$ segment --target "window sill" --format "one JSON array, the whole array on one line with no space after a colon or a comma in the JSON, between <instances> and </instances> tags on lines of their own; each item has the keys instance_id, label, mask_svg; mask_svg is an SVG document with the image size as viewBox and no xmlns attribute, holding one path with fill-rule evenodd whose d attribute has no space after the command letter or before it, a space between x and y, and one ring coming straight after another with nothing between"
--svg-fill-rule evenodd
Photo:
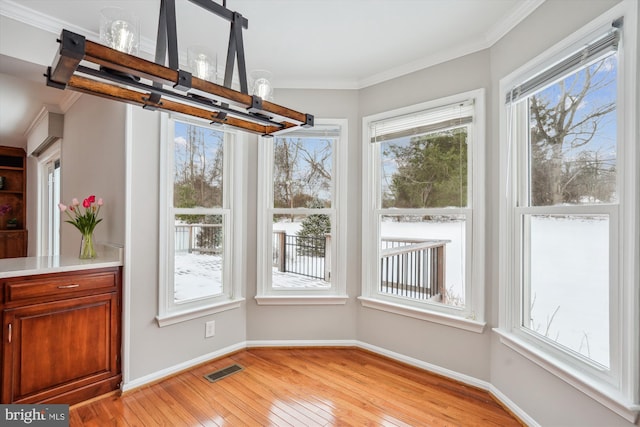
<instances>
[{"instance_id":1,"label":"window sill","mask_svg":"<svg viewBox=\"0 0 640 427\"><path fill-rule=\"evenodd\" d=\"M295 295L289 295L285 296L277 295L263 295L254 297L258 305L345 305L349 297L346 295L309 295L305 296Z\"/></svg>"},{"instance_id":2,"label":"window sill","mask_svg":"<svg viewBox=\"0 0 640 427\"><path fill-rule=\"evenodd\" d=\"M200 308L192 309L176 312L174 312L156 316L156 320L159 327L163 327L190 320L225 311L239 308L244 299L243 297L238 299L230 300Z\"/></svg>"},{"instance_id":3,"label":"window sill","mask_svg":"<svg viewBox=\"0 0 640 427\"><path fill-rule=\"evenodd\" d=\"M499 335L501 343L523 356L603 405L616 413L630 422L635 423L640 412L640 405L632 402L620 394L620 392L604 381L598 381L586 375L573 366L555 359L528 342L509 331L494 327L493 332Z\"/></svg>"},{"instance_id":4,"label":"window sill","mask_svg":"<svg viewBox=\"0 0 640 427\"><path fill-rule=\"evenodd\" d=\"M476 333L482 333L487 323L437 312L420 309L390 302L366 297L358 297L363 307L371 308L431 322L453 327Z\"/></svg>"}]
</instances>

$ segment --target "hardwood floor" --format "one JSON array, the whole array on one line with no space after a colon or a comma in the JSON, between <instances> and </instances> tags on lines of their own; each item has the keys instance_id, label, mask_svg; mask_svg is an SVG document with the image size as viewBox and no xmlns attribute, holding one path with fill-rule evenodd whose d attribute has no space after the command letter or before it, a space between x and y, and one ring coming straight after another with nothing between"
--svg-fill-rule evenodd
<instances>
[{"instance_id":1,"label":"hardwood floor","mask_svg":"<svg viewBox=\"0 0 640 427\"><path fill-rule=\"evenodd\" d=\"M522 426L520 422L500 406L488 393L359 349L349 348L259 348L245 350L194 368L152 385L133 390L121 396L111 396L70 408L70 426L311 426ZM245 369L212 383L203 376L233 364L239 364Z\"/></svg>"}]
</instances>

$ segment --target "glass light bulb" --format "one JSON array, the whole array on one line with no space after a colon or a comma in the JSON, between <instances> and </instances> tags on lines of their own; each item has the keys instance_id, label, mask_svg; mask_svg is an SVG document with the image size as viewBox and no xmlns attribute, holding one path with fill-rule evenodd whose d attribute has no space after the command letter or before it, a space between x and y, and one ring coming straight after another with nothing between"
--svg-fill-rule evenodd
<instances>
[{"instance_id":1,"label":"glass light bulb","mask_svg":"<svg viewBox=\"0 0 640 427\"><path fill-rule=\"evenodd\" d=\"M136 16L131 13L119 8L106 8L101 10L100 19L100 36L101 42L107 46L119 51L130 54L137 55L139 44L139 22Z\"/></svg>"},{"instance_id":2,"label":"glass light bulb","mask_svg":"<svg viewBox=\"0 0 640 427\"><path fill-rule=\"evenodd\" d=\"M271 87L270 83L267 79L263 78L256 80L254 87L254 94L262 98L262 99L266 99L270 96L271 92Z\"/></svg>"},{"instance_id":3,"label":"glass light bulb","mask_svg":"<svg viewBox=\"0 0 640 427\"><path fill-rule=\"evenodd\" d=\"M270 81L271 77L271 72L264 70L255 70L250 73L251 78L253 82L251 92L252 95L258 96L264 100L273 101L273 89L272 85Z\"/></svg>"},{"instance_id":4,"label":"glass light bulb","mask_svg":"<svg viewBox=\"0 0 640 427\"><path fill-rule=\"evenodd\" d=\"M111 47L122 52L129 53L132 51L133 46L135 42L135 35L133 31L131 31L131 26L128 22L121 20L116 20L111 25L111 32L110 36L111 40Z\"/></svg>"},{"instance_id":5,"label":"glass light bulb","mask_svg":"<svg viewBox=\"0 0 640 427\"><path fill-rule=\"evenodd\" d=\"M204 47L196 46L188 48L187 52L189 69L191 70L192 75L204 80L215 82L216 74L216 68L215 55L210 54Z\"/></svg>"}]
</instances>

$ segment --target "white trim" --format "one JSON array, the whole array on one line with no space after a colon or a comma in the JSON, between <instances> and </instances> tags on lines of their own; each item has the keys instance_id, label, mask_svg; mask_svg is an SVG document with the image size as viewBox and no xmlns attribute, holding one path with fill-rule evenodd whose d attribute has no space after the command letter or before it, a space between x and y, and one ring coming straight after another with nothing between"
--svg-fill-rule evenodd
<instances>
[{"instance_id":1,"label":"white trim","mask_svg":"<svg viewBox=\"0 0 640 427\"><path fill-rule=\"evenodd\" d=\"M497 22L495 26L488 31L485 36L489 47L497 42L514 28L522 21L526 18L545 2L545 0L529 0L520 3L507 19L502 21Z\"/></svg>"},{"instance_id":2,"label":"white trim","mask_svg":"<svg viewBox=\"0 0 640 427\"><path fill-rule=\"evenodd\" d=\"M65 29L83 35L89 40L96 42L100 42L100 34L95 32L52 16L46 15L38 11L29 8L12 0L0 0L0 15L53 34L59 35L63 29ZM140 36L140 51L152 57L155 57L155 40Z\"/></svg>"},{"instance_id":3,"label":"white trim","mask_svg":"<svg viewBox=\"0 0 640 427\"><path fill-rule=\"evenodd\" d=\"M240 298L236 299L230 300L182 311L176 311L156 316L156 320L159 327L163 327L190 320L226 311L240 308L244 298Z\"/></svg>"},{"instance_id":4,"label":"white trim","mask_svg":"<svg viewBox=\"0 0 640 427\"><path fill-rule=\"evenodd\" d=\"M254 348L305 347L353 347L368 351L423 370L489 392L495 399L509 410L529 427L540 427L537 422L498 389L489 382L445 368L414 358L357 340L248 340L221 349L149 374L132 381L123 383L122 391L127 392L164 379L199 365L228 356L238 351Z\"/></svg>"},{"instance_id":5,"label":"white trim","mask_svg":"<svg viewBox=\"0 0 640 427\"><path fill-rule=\"evenodd\" d=\"M82 95L82 93L73 91L65 91L65 94L60 101L59 104L60 109L65 113L69 110Z\"/></svg>"},{"instance_id":6,"label":"white trim","mask_svg":"<svg viewBox=\"0 0 640 427\"><path fill-rule=\"evenodd\" d=\"M640 412L640 405L630 401L617 390L612 387L604 385L601 381L594 381L592 377L585 374L571 365L552 357L548 354L525 340L521 339L511 332L498 328L493 328L494 332L499 335L500 342L552 374L568 383L585 394L630 422L635 423Z\"/></svg>"},{"instance_id":7,"label":"white trim","mask_svg":"<svg viewBox=\"0 0 640 427\"><path fill-rule=\"evenodd\" d=\"M360 342L356 340L249 340L245 342L246 348L253 348L270 347L274 348L283 347L361 347Z\"/></svg>"},{"instance_id":8,"label":"white trim","mask_svg":"<svg viewBox=\"0 0 640 427\"><path fill-rule=\"evenodd\" d=\"M470 319L425 309L421 309L374 298L360 297L358 299L363 307L380 310L391 313L453 327L476 333L483 333L486 323Z\"/></svg>"},{"instance_id":9,"label":"white trim","mask_svg":"<svg viewBox=\"0 0 640 427\"><path fill-rule=\"evenodd\" d=\"M345 305L349 297L346 295L311 295L307 296L301 295L262 295L254 297L258 305Z\"/></svg>"},{"instance_id":10,"label":"white trim","mask_svg":"<svg viewBox=\"0 0 640 427\"><path fill-rule=\"evenodd\" d=\"M529 0L519 5L512 13L487 31L484 36L475 41L457 47L444 52L438 52L417 60L407 63L361 79L356 78L338 79L329 81L325 79L321 80L290 79L277 87L296 89L330 89L357 90L400 77L454 59L486 49L492 46L542 4L546 0ZM64 28L86 36L90 40L99 41L99 34L94 32L54 17L48 16L10 0L0 0L0 14L7 17L34 27L57 35ZM140 45L140 51L153 59L155 53L155 41L141 36ZM181 54L181 64L185 61Z\"/></svg>"},{"instance_id":11,"label":"white trim","mask_svg":"<svg viewBox=\"0 0 640 427\"><path fill-rule=\"evenodd\" d=\"M61 161L61 139L54 142L42 153L36 158L37 166L37 187L36 191L37 195L37 217L36 240L36 256L50 256L57 255L50 252L51 248L48 247L49 227L49 212L45 213L44 209L49 206L48 183L48 169L47 165L51 162L57 160ZM58 236L58 251L59 253L60 236ZM60 167L62 168L62 162Z\"/></svg>"},{"instance_id":12,"label":"white trim","mask_svg":"<svg viewBox=\"0 0 640 427\"><path fill-rule=\"evenodd\" d=\"M623 1L566 38L500 80L499 91L500 166L500 189L507 189L507 197L500 197L499 220L501 227L499 239L499 328L493 330L500 336L500 342L629 421L636 422L640 411L639 381L640 315L638 280L640 273L640 244L637 231L640 209L639 184L637 167L640 163L640 156L635 143L639 132L637 88L637 2L633 0ZM611 349L610 371L594 369L587 361L581 364L580 359L536 339L519 328L521 292L519 285L513 285L521 268L519 263L522 258L516 222L519 214L540 212L540 207L514 207L519 205L516 195L526 193L526 183L516 181L513 169L508 172L508 165L515 165L516 169L522 169L515 144L510 154L506 148L509 140L507 112L503 104L507 94L514 84L558 61L573 49L602 31L620 16L624 16L622 47L619 53L620 80L618 86L618 162L620 205L571 206L543 207L544 211L560 214L593 212L610 215L612 236L617 235L618 242L610 244L611 259L617 259L617 264L610 262L612 287L610 295Z\"/></svg>"},{"instance_id":13,"label":"white trim","mask_svg":"<svg viewBox=\"0 0 640 427\"><path fill-rule=\"evenodd\" d=\"M362 237L362 276L363 280L361 301L366 302L367 307L389 310L393 308L393 312L479 332L484 328L485 312L484 266L485 238L485 156L486 146L485 113L486 105L485 88L481 88L364 117L362 121ZM379 183L381 182L377 149L371 142L370 133L370 124L394 117L400 117L465 102L474 99L473 123L468 125L468 159L470 171L467 175L471 182L467 189L468 206L456 208L389 209L381 207ZM376 285L379 281L379 268L378 240L380 236L379 215L427 215L464 215L465 231L465 305L463 309L447 305L406 299L405 305L400 298L379 294ZM449 322L449 318L461 319L461 322Z\"/></svg>"},{"instance_id":14,"label":"white trim","mask_svg":"<svg viewBox=\"0 0 640 427\"><path fill-rule=\"evenodd\" d=\"M327 305L345 304L348 298L346 294L347 246L347 200L348 119L328 119L320 118L315 121L316 125L336 126L340 128L340 134L333 143L332 164L332 207L320 209L298 208L289 209L283 208L273 208L273 179L273 138L263 138L259 140L258 157L264 159L258 163L257 242L256 248L257 270L257 294L255 298L259 305ZM331 285L324 288L290 288L274 289L272 285L272 215L292 212L308 215L322 213L332 216L331 223L334 236L331 240L332 247L330 260L331 266ZM305 134L303 130L296 133L296 136Z\"/></svg>"},{"instance_id":15,"label":"white trim","mask_svg":"<svg viewBox=\"0 0 640 427\"><path fill-rule=\"evenodd\" d=\"M181 363L171 366L136 379L132 381L124 382L121 388L122 392L126 392L164 379L199 365L228 355L246 348L246 344L241 342L203 355Z\"/></svg>"},{"instance_id":16,"label":"white trim","mask_svg":"<svg viewBox=\"0 0 640 427\"><path fill-rule=\"evenodd\" d=\"M126 266L132 265L132 255L130 250L133 238L132 221L133 212L132 208L133 196L132 184L134 175L133 170L133 106L128 103L125 107L125 225L125 244L123 270L122 295L122 362L123 384L126 384L130 378L132 326L131 282L132 284L131 269Z\"/></svg>"},{"instance_id":17,"label":"white trim","mask_svg":"<svg viewBox=\"0 0 640 427\"><path fill-rule=\"evenodd\" d=\"M522 421L526 426L531 427L540 427L540 424L538 423L531 417L525 412L506 395L503 393L496 387L492 384L490 382L488 390L493 396L493 397L508 409Z\"/></svg>"},{"instance_id":18,"label":"white trim","mask_svg":"<svg viewBox=\"0 0 640 427\"><path fill-rule=\"evenodd\" d=\"M160 139L166 148L160 152L159 236L158 258L159 262L158 304L156 320L160 327L197 318L222 311L238 308L242 299L241 295L244 272L241 267L245 265L245 256L243 252L244 222L243 199L232 195L236 192L236 183L242 189L245 182L242 176L244 170L236 170L236 166L241 166L245 164L235 153L235 149L242 150L243 141L242 134L210 126L205 123L180 116L162 113L160 117ZM222 219L224 238L222 278L222 293L179 302L174 301L174 235L175 214L220 215ZM173 190L174 144L176 123L196 126L223 134L223 196L222 207L204 208L173 208ZM235 273L241 274L236 278Z\"/></svg>"}]
</instances>

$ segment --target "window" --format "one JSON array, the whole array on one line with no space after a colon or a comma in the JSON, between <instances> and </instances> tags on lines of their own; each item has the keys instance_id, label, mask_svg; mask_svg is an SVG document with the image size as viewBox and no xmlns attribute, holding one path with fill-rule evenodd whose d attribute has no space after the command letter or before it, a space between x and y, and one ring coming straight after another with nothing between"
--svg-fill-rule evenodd
<instances>
[{"instance_id":1,"label":"window","mask_svg":"<svg viewBox=\"0 0 640 427\"><path fill-rule=\"evenodd\" d=\"M466 93L364 118L363 127L365 157L363 161L364 204L363 209L363 275L364 281L362 302L366 306L426 319L478 332L483 329L482 241L483 217L482 204L484 117L484 90Z\"/></svg>"},{"instance_id":2,"label":"window","mask_svg":"<svg viewBox=\"0 0 640 427\"><path fill-rule=\"evenodd\" d=\"M606 24L570 41L524 71L502 79L501 90L506 102L502 117L504 141L502 145L503 183L508 195L501 208L501 285L503 300L499 332L506 344L550 369L563 368L562 377L604 402L629 402L637 396L637 357L631 349L637 344L637 323L632 321L637 304L625 305L625 298L633 299L633 276L637 277L637 254L633 256L633 228L638 219L634 172L637 168L633 132L635 115L624 115L633 110L632 90L625 90L627 80L623 57L630 62L629 46L622 41L622 19L610 20Z\"/></svg>"},{"instance_id":3,"label":"window","mask_svg":"<svg viewBox=\"0 0 640 427\"><path fill-rule=\"evenodd\" d=\"M346 301L345 280L346 239L344 235L346 195L343 182L344 173L342 169L346 163L347 125L345 120L325 120L317 119L313 128L296 130L273 138L263 138L260 142L260 179L258 257L258 302L262 304L342 304Z\"/></svg>"},{"instance_id":4,"label":"window","mask_svg":"<svg viewBox=\"0 0 640 427\"><path fill-rule=\"evenodd\" d=\"M39 238L39 247L38 254L41 256L58 256L60 249L60 212L58 205L60 202L60 175L61 171L60 152L60 144L56 143L53 147L51 147L38 159L39 171L40 188L38 188L40 201L39 218L40 229Z\"/></svg>"},{"instance_id":5,"label":"window","mask_svg":"<svg viewBox=\"0 0 640 427\"><path fill-rule=\"evenodd\" d=\"M164 170L161 188L161 208L162 212L160 252L161 280L160 304L158 320L161 326L228 308L229 302L236 303L238 291L232 285L234 235L232 208L232 186L233 144L237 136L216 127L175 118L166 121L167 139L167 149L162 151Z\"/></svg>"}]
</instances>

